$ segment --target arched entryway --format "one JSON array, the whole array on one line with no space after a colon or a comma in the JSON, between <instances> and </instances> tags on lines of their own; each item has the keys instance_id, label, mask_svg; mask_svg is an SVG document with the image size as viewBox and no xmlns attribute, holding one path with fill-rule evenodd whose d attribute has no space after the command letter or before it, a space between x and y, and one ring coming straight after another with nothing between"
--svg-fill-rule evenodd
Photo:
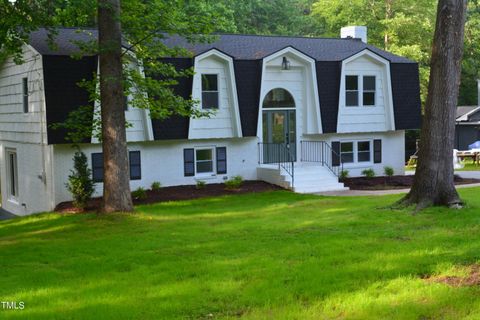
<instances>
[{"instance_id":1,"label":"arched entryway","mask_svg":"<svg viewBox=\"0 0 480 320\"><path fill-rule=\"evenodd\" d=\"M267 93L262 104L262 124L263 132L264 154L263 154L265 162L276 162L285 160L285 154L281 151L287 149L289 152L289 160L296 161L296 117L295 102L292 95L286 90L281 88L275 88Z\"/></svg>"}]
</instances>

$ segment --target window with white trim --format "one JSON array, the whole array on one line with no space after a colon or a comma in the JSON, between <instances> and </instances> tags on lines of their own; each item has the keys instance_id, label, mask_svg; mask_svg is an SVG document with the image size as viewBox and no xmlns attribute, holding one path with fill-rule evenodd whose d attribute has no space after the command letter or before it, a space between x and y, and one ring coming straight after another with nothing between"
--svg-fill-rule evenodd
<instances>
[{"instance_id":1,"label":"window with white trim","mask_svg":"<svg viewBox=\"0 0 480 320\"><path fill-rule=\"evenodd\" d=\"M7 191L8 199L17 199L19 194L18 187L18 174L17 159L17 155L16 150L12 149L6 149L7 171Z\"/></svg>"},{"instance_id":2,"label":"window with white trim","mask_svg":"<svg viewBox=\"0 0 480 320\"><path fill-rule=\"evenodd\" d=\"M199 149L195 149L195 161L196 173L199 174L205 174L214 173L214 148L197 148Z\"/></svg>"},{"instance_id":3,"label":"window with white trim","mask_svg":"<svg viewBox=\"0 0 480 320\"><path fill-rule=\"evenodd\" d=\"M341 142L340 145L340 154L342 162L343 163L353 163L354 161L354 147L353 142Z\"/></svg>"},{"instance_id":4,"label":"window with white trim","mask_svg":"<svg viewBox=\"0 0 480 320\"><path fill-rule=\"evenodd\" d=\"M372 162L372 144L370 140L360 140L358 141L350 141L340 142L340 155L343 163L368 163Z\"/></svg>"},{"instance_id":5,"label":"window with white trim","mask_svg":"<svg viewBox=\"0 0 480 320\"><path fill-rule=\"evenodd\" d=\"M140 151L129 151L129 162L130 180L141 180L141 155ZM103 153L91 153L92 169L92 177L95 182L103 182L104 178Z\"/></svg>"},{"instance_id":6,"label":"window with white trim","mask_svg":"<svg viewBox=\"0 0 480 320\"><path fill-rule=\"evenodd\" d=\"M201 74L202 96L202 109L219 109L219 102L218 79L218 74Z\"/></svg>"},{"instance_id":7,"label":"window with white trim","mask_svg":"<svg viewBox=\"0 0 480 320\"><path fill-rule=\"evenodd\" d=\"M370 141L358 141L357 144L357 162L370 162L371 160L371 145Z\"/></svg>"},{"instance_id":8,"label":"window with white trim","mask_svg":"<svg viewBox=\"0 0 480 320\"><path fill-rule=\"evenodd\" d=\"M363 106L373 106L375 105L376 85L376 77L374 76L363 76L363 98L362 100Z\"/></svg>"},{"instance_id":9,"label":"window with white trim","mask_svg":"<svg viewBox=\"0 0 480 320\"><path fill-rule=\"evenodd\" d=\"M345 106L350 107L370 107L375 106L376 102L376 76L372 75L345 75ZM360 92L362 93L360 96Z\"/></svg>"},{"instance_id":10,"label":"window with white trim","mask_svg":"<svg viewBox=\"0 0 480 320\"><path fill-rule=\"evenodd\" d=\"M358 80L358 76L351 75L347 75L346 78L345 82L346 94L345 100L346 102L346 106L358 106L359 104L359 100L358 96L359 90Z\"/></svg>"}]
</instances>

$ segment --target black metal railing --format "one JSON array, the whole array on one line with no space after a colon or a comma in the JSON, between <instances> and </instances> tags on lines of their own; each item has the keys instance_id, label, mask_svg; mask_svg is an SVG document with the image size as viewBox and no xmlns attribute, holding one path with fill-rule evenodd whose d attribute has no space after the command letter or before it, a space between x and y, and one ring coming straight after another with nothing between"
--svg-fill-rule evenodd
<instances>
[{"instance_id":1,"label":"black metal railing","mask_svg":"<svg viewBox=\"0 0 480 320\"><path fill-rule=\"evenodd\" d=\"M271 164L278 165L279 170L283 169L291 178L291 188L294 189L294 164L296 160L295 151L294 153L295 147L292 151L292 147L282 143L258 143L258 154L259 164Z\"/></svg>"},{"instance_id":2,"label":"black metal railing","mask_svg":"<svg viewBox=\"0 0 480 320\"><path fill-rule=\"evenodd\" d=\"M319 163L323 166L325 166L334 174L339 178L343 169L343 163L341 159L341 155L336 152L332 148L327 142L323 141L301 141L301 162L310 162Z\"/></svg>"}]
</instances>

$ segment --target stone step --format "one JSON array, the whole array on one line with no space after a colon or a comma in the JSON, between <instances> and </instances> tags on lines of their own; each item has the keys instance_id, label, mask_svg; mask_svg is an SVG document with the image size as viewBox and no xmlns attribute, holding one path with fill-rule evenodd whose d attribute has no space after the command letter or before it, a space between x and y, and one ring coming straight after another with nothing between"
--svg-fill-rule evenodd
<instances>
[{"instance_id":1,"label":"stone step","mask_svg":"<svg viewBox=\"0 0 480 320\"><path fill-rule=\"evenodd\" d=\"M300 193L314 193L330 191L348 190L343 183L339 183L338 178L325 166L309 164L304 165L296 163L294 168L295 182L293 191ZM291 189L291 182L292 178L284 169L278 170L278 168L273 167L268 169L262 169L264 174L268 173L269 177L265 176L266 181L270 181L285 188Z\"/></svg>"},{"instance_id":2,"label":"stone step","mask_svg":"<svg viewBox=\"0 0 480 320\"><path fill-rule=\"evenodd\" d=\"M336 186L332 186L328 187L321 188L317 187L294 187L294 189L293 191L297 193L317 193L329 191L340 191L349 190L349 188L348 187Z\"/></svg>"}]
</instances>

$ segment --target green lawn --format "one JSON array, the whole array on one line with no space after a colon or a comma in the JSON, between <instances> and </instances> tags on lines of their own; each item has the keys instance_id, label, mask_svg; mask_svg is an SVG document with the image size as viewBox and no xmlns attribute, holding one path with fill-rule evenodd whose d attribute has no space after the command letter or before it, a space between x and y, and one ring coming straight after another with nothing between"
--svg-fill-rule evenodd
<instances>
[{"instance_id":1,"label":"green lawn","mask_svg":"<svg viewBox=\"0 0 480 320\"><path fill-rule=\"evenodd\" d=\"M455 171L480 171L480 165L475 164L471 161L464 161L463 164L464 164L464 168L460 169L456 169Z\"/></svg>"},{"instance_id":2,"label":"green lawn","mask_svg":"<svg viewBox=\"0 0 480 320\"><path fill-rule=\"evenodd\" d=\"M379 208L395 201L400 196L343 198L298 195L283 191L254 195L243 195L141 206L134 215L69 215L45 214L0 222L0 301L25 301L25 309L21 311L0 310L0 318L51 319L223 319L227 318L264 319L480 319L480 287L455 287L421 280L427 274L445 275L462 274L462 266L480 262L480 188L460 190L470 207L460 211L434 208L413 216L409 212Z\"/></svg>"}]
</instances>

